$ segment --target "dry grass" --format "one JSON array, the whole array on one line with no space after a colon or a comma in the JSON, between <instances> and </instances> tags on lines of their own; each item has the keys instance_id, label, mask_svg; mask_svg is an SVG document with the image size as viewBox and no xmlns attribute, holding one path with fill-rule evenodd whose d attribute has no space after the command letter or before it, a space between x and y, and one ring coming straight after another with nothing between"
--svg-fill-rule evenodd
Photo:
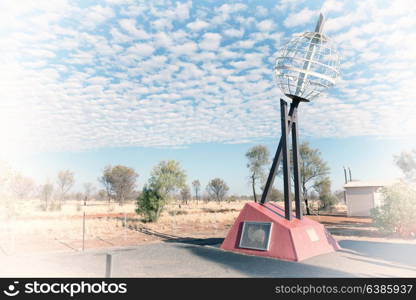
<instances>
[{"instance_id":1,"label":"dry grass","mask_svg":"<svg viewBox=\"0 0 416 300\"><path fill-rule=\"evenodd\" d=\"M147 223L143 221L143 217L135 213L135 201L128 202L121 206L117 204L98 201L89 201L85 207L78 201L66 201L60 210L54 211L41 211L39 201L28 201L15 203L14 215L0 207L0 252L21 252L57 250L78 250L82 249L83 215L85 211L85 232L86 248L135 245L172 238L184 238L224 237L245 204L250 201L244 200L238 200L231 202L212 202L192 201L187 204L171 201L165 208L158 222L154 223ZM336 209L341 210L346 208L341 206Z\"/></svg>"},{"instance_id":2,"label":"dry grass","mask_svg":"<svg viewBox=\"0 0 416 300\"><path fill-rule=\"evenodd\" d=\"M168 237L188 237L223 236L241 209L247 201L237 201L228 203L204 202L198 202L192 201L187 204L176 202L171 202L162 213L160 220L156 223L143 223L143 218L135 213L135 202L129 202L121 206L117 204L97 201L90 201L87 206L80 206L80 201L66 201L60 210L54 211L44 211L40 209L40 202L36 201L17 202L14 208L14 214L10 214L10 211L0 210L0 249L4 252L15 252L23 251L28 251L32 248L47 250L63 250L74 249L79 250L82 246L83 218L84 210L86 215L85 224L85 238L89 247L104 247L122 245L132 245L164 239L164 235ZM159 233L162 235L149 235L149 232Z\"/></svg>"}]
</instances>

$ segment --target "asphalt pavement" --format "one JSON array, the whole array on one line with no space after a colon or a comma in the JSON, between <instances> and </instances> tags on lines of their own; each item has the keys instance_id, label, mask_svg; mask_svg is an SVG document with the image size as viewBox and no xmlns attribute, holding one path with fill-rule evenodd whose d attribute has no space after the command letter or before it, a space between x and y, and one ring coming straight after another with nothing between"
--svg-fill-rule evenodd
<instances>
[{"instance_id":1,"label":"asphalt pavement","mask_svg":"<svg viewBox=\"0 0 416 300\"><path fill-rule=\"evenodd\" d=\"M105 277L106 253L112 253L112 277L416 277L416 244L406 243L389 243L349 240L338 241L343 249L339 251L314 257L300 262L293 262L261 257L251 256L224 251L218 248L220 241L212 240L207 242L167 243L156 243L137 246L133 247L90 250L83 252L66 252L23 255L0 255L1 268L0 277Z\"/></svg>"}]
</instances>

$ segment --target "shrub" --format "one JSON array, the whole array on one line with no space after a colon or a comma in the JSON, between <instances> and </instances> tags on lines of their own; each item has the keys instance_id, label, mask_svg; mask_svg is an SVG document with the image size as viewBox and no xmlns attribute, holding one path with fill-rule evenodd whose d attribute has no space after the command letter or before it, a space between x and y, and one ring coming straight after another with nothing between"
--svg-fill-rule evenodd
<instances>
[{"instance_id":1,"label":"shrub","mask_svg":"<svg viewBox=\"0 0 416 300\"><path fill-rule=\"evenodd\" d=\"M51 202L48 208L49 208L50 211L60 211L62 209L62 205L61 201L55 200Z\"/></svg>"},{"instance_id":2,"label":"shrub","mask_svg":"<svg viewBox=\"0 0 416 300\"><path fill-rule=\"evenodd\" d=\"M271 192L270 190L269 200L273 202L284 201L284 196L282 192L276 188L272 187Z\"/></svg>"},{"instance_id":3,"label":"shrub","mask_svg":"<svg viewBox=\"0 0 416 300\"><path fill-rule=\"evenodd\" d=\"M136 213L144 215L146 217L146 221L153 222L157 221L159 218L162 210L166 203L166 199L161 194L157 188L145 186L141 194L137 199L137 206Z\"/></svg>"},{"instance_id":4,"label":"shrub","mask_svg":"<svg viewBox=\"0 0 416 300\"><path fill-rule=\"evenodd\" d=\"M416 190L408 184L401 183L382 189L383 199L383 204L379 207L372 210L372 215L375 226L379 228L380 231L389 234L396 233L404 237L408 237L415 236L416 232Z\"/></svg>"},{"instance_id":5,"label":"shrub","mask_svg":"<svg viewBox=\"0 0 416 300\"><path fill-rule=\"evenodd\" d=\"M324 209L329 209L335 205L338 201L338 199L334 194L330 193L320 196L320 209L326 210Z\"/></svg>"}]
</instances>

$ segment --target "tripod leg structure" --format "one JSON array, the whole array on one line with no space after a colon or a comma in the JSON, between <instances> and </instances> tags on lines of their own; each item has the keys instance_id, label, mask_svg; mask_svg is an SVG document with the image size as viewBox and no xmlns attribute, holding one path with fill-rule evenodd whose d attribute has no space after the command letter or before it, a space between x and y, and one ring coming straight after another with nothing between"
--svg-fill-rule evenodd
<instances>
[{"instance_id":1,"label":"tripod leg structure","mask_svg":"<svg viewBox=\"0 0 416 300\"><path fill-rule=\"evenodd\" d=\"M285 201L285 216L289 221L291 218L291 211L290 188L291 179L290 172L290 154L288 141L290 133L292 133L293 163L293 172L295 193L296 215L298 219L302 219L301 200L301 188L300 179L299 156L299 151L297 115L297 108L299 104L299 100L294 99L291 103L289 113L287 113L287 103L281 98L281 104L282 134L269 174L261 199L261 204L265 204L267 202L277 171L280 162L283 156L284 187ZM285 160L285 155L287 158L287 165ZM285 164L287 167L287 171L285 171ZM283 127L287 128L284 131ZM285 151L288 154L284 154Z\"/></svg>"},{"instance_id":2,"label":"tripod leg structure","mask_svg":"<svg viewBox=\"0 0 416 300\"><path fill-rule=\"evenodd\" d=\"M282 144L283 163L284 187L284 192L285 214L285 218L290 221L292 216L292 209L290 193L291 188L290 165L289 167L290 162L289 155L289 144L288 137L289 131L288 124L287 103L281 99L281 122Z\"/></svg>"},{"instance_id":3,"label":"tripod leg structure","mask_svg":"<svg viewBox=\"0 0 416 300\"><path fill-rule=\"evenodd\" d=\"M261 200L261 204L265 204L268 200L269 195L274 182L275 176L276 176L279 164L282 157L282 140L281 138L271 167L265 187L262 196ZM288 115L288 132L290 133L292 127L291 124L291 118L294 112L296 111L300 101L296 100L293 100L290 106L289 112Z\"/></svg>"},{"instance_id":4,"label":"tripod leg structure","mask_svg":"<svg viewBox=\"0 0 416 300\"><path fill-rule=\"evenodd\" d=\"M301 199L301 182L299 162L299 149L298 130L298 126L297 111L294 111L292 118L292 144L293 162L294 184L295 196L296 218L302 219L303 215L302 216Z\"/></svg>"}]
</instances>

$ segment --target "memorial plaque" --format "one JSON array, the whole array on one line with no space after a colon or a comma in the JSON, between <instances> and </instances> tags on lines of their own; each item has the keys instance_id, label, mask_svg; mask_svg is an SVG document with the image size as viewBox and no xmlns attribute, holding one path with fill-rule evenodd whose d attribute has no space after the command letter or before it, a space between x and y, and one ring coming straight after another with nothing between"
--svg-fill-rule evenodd
<instances>
[{"instance_id":1,"label":"memorial plaque","mask_svg":"<svg viewBox=\"0 0 416 300\"><path fill-rule=\"evenodd\" d=\"M306 231L308 235L310 240L313 242L319 241L319 237L316 232L313 228L308 228Z\"/></svg>"},{"instance_id":2,"label":"memorial plaque","mask_svg":"<svg viewBox=\"0 0 416 300\"><path fill-rule=\"evenodd\" d=\"M267 251L269 247L270 236L272 228L272 223L268 222L259 222L247 221L243 223L242 233L239 244L239 247L242 248L258 250Z\"/></svg>"}]
</instances>

